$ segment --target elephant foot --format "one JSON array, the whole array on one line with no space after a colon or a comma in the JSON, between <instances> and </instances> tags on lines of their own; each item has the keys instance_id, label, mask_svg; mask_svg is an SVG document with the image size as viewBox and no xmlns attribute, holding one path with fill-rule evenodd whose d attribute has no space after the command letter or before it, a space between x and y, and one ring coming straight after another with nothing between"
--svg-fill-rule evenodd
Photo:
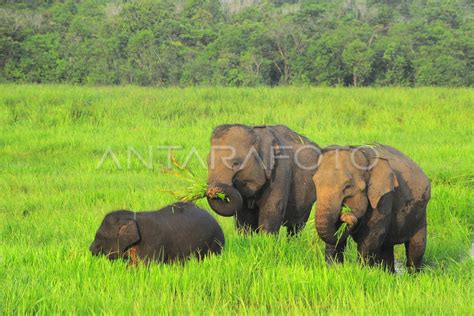
<instances>
[{"instance_id":1,"label":"elephant foot","mask_svg":"<svg viewBox=\"0 0 474 316\"><path fill-rule=\"evenodd\" d=\"M328 265L331 265L335 263L343 263L344 261L344 252L346 245L347 240L345 240L340 242L337 246L328 244L326 244L325 251L325 260Z\"/></svg>"}]
</instances>

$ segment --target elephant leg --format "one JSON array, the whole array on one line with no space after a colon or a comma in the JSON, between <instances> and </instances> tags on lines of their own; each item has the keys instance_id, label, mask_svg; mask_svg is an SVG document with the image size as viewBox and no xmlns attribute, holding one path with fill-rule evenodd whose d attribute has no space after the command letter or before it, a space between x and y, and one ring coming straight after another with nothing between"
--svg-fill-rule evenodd
<instances>
[{"instance_id":1,"label":"elephant leg","mask_svg":"<svg viewBox=\"0 0 474 316\"><path fill-rule=\"evenodd\" d=\"M359 256L358 259L360 263L369 265L370 266L376 265L380 260L380 253L379 249L377 249L368 245L365 243L358 243L358 247L357 248Z\"/></svg>"},{"instance_id":2,"label":"elephant leg","mask_svg":"<svg viewBox=\"0 0 474 316\"><path fill-rule=\"evenodd\" d=\"M393 194L385 194L380 199L377 205L377 208L373 209L368 216L367 221L364 225L360 227L356 238L359 257L359 261L370 266L376 265L382 263L382 259L386 254L383 249L387 242L385 242L390 226L391 215L393 203Z\"/></svg>"},{"instance_id":3,"label":"elephant leg","mask_svg":"<svg viewBox=\"0 0 474 316\"><path fill-rule=\"evenodd\" d=\"M407 262L407 268L410 270L414 268L416 272L420 271L422 266L422 258L423 258L426 246L426 225L417 231L413 237L409 239L409 241L405 243Z\"/></svg>"},{"instance_id":4,"label":"elephant leg","mask_svg":"<svg viewBox=\"0 0 474 316\"><path fill-rule=\"evenodd\" d=\"M272 234L278 234L284 218L283 203L280 198L275 198L273 199L267 199L265 203L258 209L260 209L258 221L258 230L266 232Z\"/></svg>"},{"instance_id":5,"label":"elephant leg","mask_svg":"<svg viewBox=\"0 0 474 316\"><path fill-rule=\"evenodd\" d=\"M347 239L343 240L342 240L336 245L334 245L326 244L325 251L325 259L328 264L337 263L343 263L344 261L344 251L347 243Z\"/></svg>"},{"instance_id":6,"label":"elephant leg","mask_svg":"<svg viewBox=\"0 0 474 316\"><path fill-rule=\"evenodd\" d=\"M288 225L287 228L287 235L291 237L296 235L304 228L305 224L304 223L300 223L298 224Z\"/></svg>"},{"instance_id":7,"label":"elephant leg","mask_svg":"<svg viewBox=\"0 0 474 316\"><path fill-rule=\"evenodd\" d=\"M290 236L294 236L298 234L305 226L310 214L312 205L311 207L311 205L307 208L306 213L307 214L298 220L299 222L295 224L284 224L287 228L287 235ZM292 208L287 208L286 212L295 213L297 213L297 210Z\"/></svg>"},{"instance_id":8,"label":"elephant leg","mask_svg":"<svg viewBox=\"0 0 474 316\"><path fill-rule=\"evenodd\" d=\"M381 250L380 253L380 260L383 265L387 269L391 272L395 272L394 259L394 246L392 245L384 245Z\"/></svg>"},{"instance_id":9,"label":"elephant leg","mask_svg":"<svg viewBox=\"0 0 474 316\"><path fill-rule=\"evenodd\" d=\"M272 234L278 234L280 228L282 223L283 217L279 212L260 212L260 214L258 222L258 229L265 232Z\"/></svg>"},{"instance_id":10,"label":"elephant leg","mask_svg":"<svg viewBox=\"0 0 474 316\"><path fill-rule=\"evenodd\" d=\"M242 209L242 210L238 212L235 216L235 221L238 232L246 234L254 232L256 232L258 228L258 210L256 210Z\"/></svg>"}]
</instances>

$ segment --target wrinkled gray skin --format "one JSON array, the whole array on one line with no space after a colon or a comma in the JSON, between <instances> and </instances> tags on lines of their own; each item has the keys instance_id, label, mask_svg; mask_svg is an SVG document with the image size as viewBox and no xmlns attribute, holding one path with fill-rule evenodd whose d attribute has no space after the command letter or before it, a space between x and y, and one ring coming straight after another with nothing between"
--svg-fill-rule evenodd
<instances>
[{"instance_id":1,"label":"wrinkled gray skin","mask_svg":"<svg viewBox=\"0 0 474 316\"><path fill-rule=\"evenodd\" d=\"M211 253L219 254L224 246L225 240L222 230L216 220L207 212L190 203L180 202L167 206L158 211L136 212L125 210L114 211L106 215L100 226L90 247L92 255L105 255L111 260L122 258L129 259L128 250L133 246L136 250L136 255L146 263L153 261L168 263L182 261L194 255L199 259Z\"/></svg>"},{"instance_id":2,"label":"wrinkled gray skin","mask_svg":"<svg viewBox=\"0 0 474 316\"><path fill-rule=\"evenodd\" d=\"M343 261L343 253L349 233L358 245L358 250L361 260L369 264L382 264L391 271L394 271L394 258L393 249L395 244L405 244L407 256L407 267L420 270L426 244L426 207L430 197L430 181L416 163L392 147L379 145L373 148L365 147L331 147L324 149L319 162L319 166L313 178L316 187L318 199L316 214L316 225L319 236L326 242L326 258L328 262ZM334 234L343 221L347 222L349 229L338 243ZM344 203L351 209L351 214L341 214L341 208ZM376 158L376 151L380 158Z\"/></svg>"},{"instance_id":3,"label":"wrinkled gray skin","mask_svg":"<svg viewBox=\"0 0 474 316\"><path fill-rule=\"evenodd\" d=\"M208 200L211 208L219 214L225 216L235 216L237 229L244 232L261 231L272 233L277 233L282 225L286 226L289 234L295 234L304 227L316 198L314 185L312 180L320 150L318 146L306 138L281 125L267 126L222 125L214 129L211 139L212 148L208 158ZM216 187L222 189L229 199L225 201L210 197L209 191ZM231 150L219 146L230 146L236 150L233 157ZM295 154L300 163L300 167L295 161Z\"/></svg>"}]
</instances>

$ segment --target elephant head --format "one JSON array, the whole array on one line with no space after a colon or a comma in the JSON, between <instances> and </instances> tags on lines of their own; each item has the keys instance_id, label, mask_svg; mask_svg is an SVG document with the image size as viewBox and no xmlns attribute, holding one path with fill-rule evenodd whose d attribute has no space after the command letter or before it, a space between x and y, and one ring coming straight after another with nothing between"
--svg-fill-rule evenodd
<instances>
[{"instance_id":1,"label":"elephant head","mask_svg":"<svg viewBox=\"0 0 474 316\"><path fill-rule=\"evenodd\" d=\"M387 160L380 158L376 155L369 156L361 147L331 147L324 150L319 159L318 168L313 177L318 199L316 210L316 225L318 233L322 240L329 244L333 245L337 244L336 231L343 221L348 224L349 230L353 229L364 215L369 207L376 208L379 201L382 196L394 190L398 185L397 179ZM351 213L341 214L343 204L351 209ZM346 233L344 238L349 235Z\"/></svg>"},{"instance_id":2,"label":"elephant head","mask_svg":"<svg viewBox=\"0 0 474 316\"><path fill-rule=\"evenodd\" d=\"M270 132L266 134L256 133L255 129L244 125L223 125L216 128L213 132L211 139L211 150L208 157L208 188L207 195L208 201L212 209L219 214L225 216L232 216L241 209L245 199L250 200L266 183L270 177L274 164L274 157L273 146L275 140ZM224 194L225 198L220 197L216 194L220 192Z\"/></svg>"},{"instance_id":3,"label":"elephant head","mask_svg":"<svg viewBox=\"0 0 474 316\"><path fill-rule=\"evenodd\" d=\"M140 240L140 235L136 221L133 218L133 212L127 211L116 211L108 214L104 219L95 236L94 240L89 248L93 255L105 255L112 260L122 257L127 249L128 248Z\"/></svg>"}]
</instances>

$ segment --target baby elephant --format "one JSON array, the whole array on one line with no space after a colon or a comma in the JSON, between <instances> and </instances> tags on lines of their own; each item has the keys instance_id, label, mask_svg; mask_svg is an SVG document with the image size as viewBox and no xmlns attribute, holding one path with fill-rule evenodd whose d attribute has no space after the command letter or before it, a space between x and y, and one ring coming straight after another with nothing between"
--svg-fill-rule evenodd
<instances>
[{"instance_id":1,"label":"baby elephant","mask_svg":"<svg viewBox=\"0 0 474 316\"><path fill-rule=\"evenodd\" d=\"M407 256L407 267L420 270L426 244L426 209L430 196L430 181L416 163L394 148L382 144L369 147L346 147L332 146L322 150L317 171L313 177L317 195L316 225L319 236L326 242L326 261L342 261L348 234L356 241L361 260L370 264L384 264L390 271L394 271L394 245L404 243ZM335 233L342 222L346 222L348 228L338 241ZM340 213L344 205L351 209L350 213Z\"/></svg>"},{"instance_id":2,"label":"baby elephant","mask_svg":"<svg viewBox=\"0 0 474 316\"><path fill-rule=\"evenodd\" d=\"M142 260L147 263L151 260L168 263L168 262L181 261L194 255L200 258L210 253L220 254L225 242L224 235L221 228L217 222L210 214L191 203L184 203L181 202L167 206L159 211L145 212L133 212L125 210L115 211L107 214L97 232L90 249L93 255L105 255L111 260L119 258L127 259L133 263Z\"/></svg>"}]
</instances>

